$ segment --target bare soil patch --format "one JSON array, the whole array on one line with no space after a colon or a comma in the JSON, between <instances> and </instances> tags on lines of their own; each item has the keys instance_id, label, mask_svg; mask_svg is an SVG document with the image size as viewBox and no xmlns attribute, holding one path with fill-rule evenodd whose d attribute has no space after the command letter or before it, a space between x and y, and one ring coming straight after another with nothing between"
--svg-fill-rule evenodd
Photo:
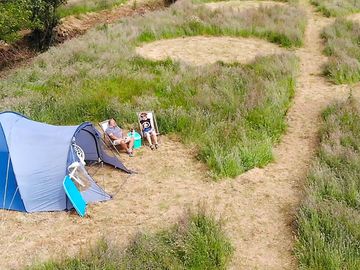
<instances>
[{"instance_id":1,"label":"bare soil patch","mask_svg":"<svg viewBox=\"0 0 360 270\"><path fill-rule=\"evenodd\" d=\"M204 5L212 10L220 9L225 8L229 8L240 11L241 10L245 10L250 8L269 7L275 6L278 5L284 6L287 4L285 3L278 2L272 1L225 1L221 2L217 2L205 3Z\"/></svg>"},{"instance_id":2,"label":"bare soil patch","mask_svg":"<svg viewBox=\"0 0 360 270\"><path fill-rule=\"evenodd\" d=\"M347 19L351 20L355 22L360 23L360 13L357 13L349 16L347 16Z\"/></svg>"},{"instance_id":3,"label":"bare soil patch","mask_svg":"<svg viewBox=\"0 0 360 270\"><path fill-rule=\"evenodd\" d=\"M214 63L220 61L231 63L234 62L247 63L253 61L255 57L274 54L279 54L287 51L286 50L278 46L260 39L250 38L211 37L196 36L196 37L177 38L175 39L161 40L146 44L136 49L136 52L143 57L153 60L163 60L169 58L192 65L202 65Z\"/></svg>"}]
</instances>

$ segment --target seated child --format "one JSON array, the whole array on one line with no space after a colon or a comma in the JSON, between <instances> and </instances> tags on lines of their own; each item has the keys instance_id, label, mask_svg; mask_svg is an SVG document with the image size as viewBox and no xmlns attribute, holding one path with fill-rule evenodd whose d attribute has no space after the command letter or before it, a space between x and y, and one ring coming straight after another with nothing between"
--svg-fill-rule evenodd
<instances>
[{"instance_id":1,"label":"seated child","mask_svg":"<svg viewBox=\"0 0 360 270\"><path fill-rule=\"evenodd\" d=\"M140 123L142 127L143 136L146 137L151 149L153 150L158 148L158 144L156 132L154 128L153 128L151 124L151 120L147 117L147 113L145 112L144 112L140 114Z\"/></svg>"}]
</instances>

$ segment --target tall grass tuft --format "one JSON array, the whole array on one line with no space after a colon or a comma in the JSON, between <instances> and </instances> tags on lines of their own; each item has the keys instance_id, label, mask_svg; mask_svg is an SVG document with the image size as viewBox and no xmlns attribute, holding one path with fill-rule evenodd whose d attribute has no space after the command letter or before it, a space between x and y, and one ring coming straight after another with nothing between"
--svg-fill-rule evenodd
<instances>
[{"instance_id":1,"label":"tall grass tuft","mask_svg":"<svg viewBox=\"0 0 360 270\"><path fill-rule=\"evenodd\" d=\"M144 29L138 39L139 42L147 42L165 38L170 38L182 36L208 35L215 36L220 36L224 35L231 36L240 36L245 37L254 36L266 39L271 42L276 43L285 47L301 47L303 44L304 33L306 25L306 13L296 5L267 7L262 5L258 8L247 9L243 11L239 11L230 7L219 10L212 10L202 5L194 5L189 2L184 1L175 5L171 14L172 22L165 25L161 24L150 24L143 25ZM153 21L159 21L159 18L153 18Z\"/></svg>"},{"instance_id":2,"label":"tall grass tuft","mask_svg":"<svg viewBox=\"0 0 360 270\"><path fill-rule=\"evenodd\" d=\"M0 82L0 94L3 99L3 109L12 109L17 110L36 120L56 124L74 124L84 121L98 121L114 116L123 124L137 123L135 111L153 109L157 114L159 127L162 133L177 133L185 143L190 144L198 150L198 157L208 165L214 178L234 177L251 168L264 166L273 159L272 148L286 129L285 115L293 97L298 66L298 59L291 54L275 55L256 59L249 65L217 63L200 67L193 67L169 60L154 62L138 57L135 53L135 46L141 42L174 36L202 34L217 35L237 34L258 35L268 39L268 33L273 33L274 41L284 45L303 39L295 33L302 33L304 19L301 12L294 8L264 8L243 13L225 10L213 12L203 8L194 6L186 2L180 2L165 10L139 17L124 20L120 23L107 27L100 27L77 39L50 50L39 57L31 67L20 70L15 74ZM283 25L292 25L291 29Z\"/></svg>"},{"instance_id":3,"label":"tall grass tuft","mask_svg":"<svg viewBox=\"0 0 360 270\"><path fill-rule=\"evenodd\" d=\"M321 134L321 143L319 153L308 178L306 193L306 199L301 208L298 217L298 238L296 248L296 253L299 260L301 269L344 269L353 270L360 269L360 159L360 113L358 105L351 99L345 103L341 103L330 106L323 114L324 124Z\"/></svg>"},{"instance_id":4,"label":"tall grass tuft","mask_svg":"<svg viewBox=\"0 0 360 270\"><path fill-rule=\"evenodd\" d=\"M131 269L135 270L146 269L172 269L176 270L189 269L220 270L226 268L231 258L234 249L223 231L221 222L203 210L195 212L189 212L185 215L172 227L154 234L149 234L139 233L124 250L113 244L110 244L104 240L99 241L97 245L88 251L84 252L75 257L65 259L61 261L51 261L30 267L29 270L56 270L60 269L75 270L80 270L101 269L112 270Z\"/></svg>"},{"instance_id":5,"label":"tall grass tuft","mask_svg":"<svg viewBox=\"0 0 360 270\"><path fill-rule=\"evenodd\" d=\"M322 35L326 42L325 54L331 57L325 68L325 73L335 84L350 83L355 83L360 81L360 47L357 45L360 38L360 24L344 19L337 19L334 24L326 27Z\"/></svg>"},{"instance_id":6,"label":"tall grass tuft","mask_svg":"<svg viewBox=\"0 0 360 270\"><path fill-rule=\"evenodd\" d=\"M318 11L322 12L325 16L330 17L344 16L347 15L360 12L360 2L356 0L311 0L311 3L316 6Z\"/></svg>"}]
</instances>

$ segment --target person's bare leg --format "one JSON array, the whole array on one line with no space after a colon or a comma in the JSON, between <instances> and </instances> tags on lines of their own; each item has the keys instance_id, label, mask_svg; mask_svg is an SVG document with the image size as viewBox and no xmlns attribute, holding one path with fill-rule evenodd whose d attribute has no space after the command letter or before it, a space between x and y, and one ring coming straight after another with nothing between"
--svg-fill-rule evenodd
<instances>
[{"instance_id":1,"label":"person's bare leg","mask_svg":"<svg viewBox=\"0 0 360 270\"><path fill-rule=\"evenodd\" d=\"M134 139L135 138L131 137L128 143L128 150L129 148L131 152L133 149L134 143Z\"/></svg>"},{"instance_id":2,"label":"person's bare leg","mask_svg":"<svg viewBox=\"0 0 360 270\"><path fill-rule=\"evenodd\" d=\"M152 138L156 146L158 144L156 132L154 132L156 131L152 132Z\"/></svg>"},{"instance_id":3,"label":"person's bare leg","mask_svg":"<svg viewBox=\"0 0 360 270\"><path fill-rule=\"evenodd\" d=\"M151 138L149 133L146 133L146 138L150 146L152 145L152 143Z\"/></svg>"},{"instance_id":4,"label":"person's bare leg","mask_svg":"<svg viewBox=\"0 0 360 270\"><path fill-rule=\"evenodd\" d=\"M127 152L129 152L129 149L127 144L122 140L119 142L120 149L125 150Z\"/></svg>"}]
</instances>

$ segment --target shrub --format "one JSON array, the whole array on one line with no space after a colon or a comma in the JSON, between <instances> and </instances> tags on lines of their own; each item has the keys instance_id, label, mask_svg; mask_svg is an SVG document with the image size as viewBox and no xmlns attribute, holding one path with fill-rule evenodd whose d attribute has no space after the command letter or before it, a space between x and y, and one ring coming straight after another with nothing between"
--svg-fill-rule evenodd
<instances>
[{"instance_id":1,"label":"shrub","mask_svg":"<svg viewBox=\"0 0 360 270\"><path fill-rule=\"evenodd\" d=\"M31 36L33 44L40 49L45 49L49 47L52 42L53 34L53 29L58 23L58 17L56 13L58 7L66 2L66 0L11 0L6 2L0 0L0 11L2 15L0 18L0 40L3 40L7 42L13 42L20 38L19 31L22 30L29 29L33 31Z\"/></svg>"},{"instance_id":2,"label":"shrub","mask_svg":"<svg viewBox=\"0 0 360 270\"><path fill-rule=\"evenodd\" d=\"M14 42L20 38L19 31L27 28L31 26L30 23L31 13L27 6L27 0L11 0L9 1L0 1L0 40L10 43Z\"/></svg>"},{"instance_id":3,"label":"shrub","mask_svg":"<svg viewBox=\"0 0 360 270\"><path fill-rule=\"evenodd\" d=\"M324 125L321 132L321 141L319 153L308 177L306 192L306 198L300 210L298 217L298 238L296 248L296 253L299 260L301 269L360 269L360 263L360 177L360 115L357 104L351 99L345 103L339 103L331 106L323 112Z\"/></svg>"},{"instance_id":4,"label":"shrub","mask_svg":"<svg viewBox=\"0 0 360 270\"><path fill-rule=\"evenodd\" d=\"M54 35L53 30L58 23L58 19L57 11L58 7L66 3L67 0L29 0L29 4L31 11L31 19L34 26L33 28L32 39L34 43L38 48L42 50L48 48L52 44Z\"/></svg>"}]
</instances>

